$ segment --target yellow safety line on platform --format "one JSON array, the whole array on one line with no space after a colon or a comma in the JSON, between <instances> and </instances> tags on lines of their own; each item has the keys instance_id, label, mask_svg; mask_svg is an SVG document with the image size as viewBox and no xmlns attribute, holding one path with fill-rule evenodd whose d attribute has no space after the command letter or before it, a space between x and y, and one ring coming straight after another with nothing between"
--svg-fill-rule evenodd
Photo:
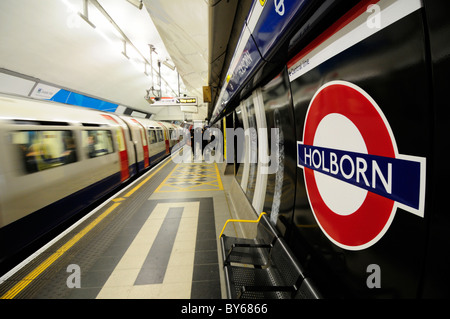
<instances>
[{"instance_id":1,"label":"yellow safety line on platform","mask_svg":"<svg viewBox=\"0 0 450 319\"><path fill-rule=\"evenodd\" d=\"M222 190L223 190L223 185L221 179L220 174L217 163L214 163L215 165L216 174L219 185L219 189Z\"/></svg>"},{"instance_id":2,"label":"yellow safety line on platform","mask_svg":"<svg viewBox=\"0 0 450 319\"><path fill-rule=\"evenodd\" d=\"M226 221L222 230L219 236L219 240L221 238L224 231L226 227L229 222L249 223L258 223L260 220L262 216L266 214L265 212L262 212L259 216L257 220L244 220L230 219Z\"/></svg>"},{"instance_id":3,"label":"yellow safety line on platform","mask_svg":"<svg viewBox=\"0 0 450 319\"><path fill-rule=\"evenodd\" d=\"M146 178L140 183L130 191L126 194L125 193L124 197L129 197L141 187L157 173L164 167L169 163L173 161L170 160L166 160L168 161L161 166L154 172L149 176Z\"/></svg>"},{"instance_id":4,"label":"yellow safety line on platform","mask_svg":"<svg viewBox=\"0 0 450 319\"><path fill-rule=\"evenodd\" d=\"M12 288L0 298L1 299L12 299L18 294L36 278L50 266L54 262L74 245L92 229L106 217L116 208L121 204L119 203L115 203L107 210L93 221L81 231L49 257L36 268L26 276Z\"/></svg>"},{"instance_id":5,"label":"yellow safety line on platform","mask_svg":"<svg viewBox=\"0 0 450 319\"><path fill-rule=\"evenodd\" d=\"M173 169L166 177L160 185L156 188L155 193L159 192L160 189L166 182L171 176L174 171L178 168L180 164L177 164Z\"/></svg>"}]
</instances>

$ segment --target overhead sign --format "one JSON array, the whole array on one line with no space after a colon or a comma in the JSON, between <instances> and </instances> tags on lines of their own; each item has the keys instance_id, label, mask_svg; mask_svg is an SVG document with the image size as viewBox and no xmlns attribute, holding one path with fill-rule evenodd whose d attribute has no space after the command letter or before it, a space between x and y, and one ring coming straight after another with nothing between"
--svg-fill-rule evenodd
<instances>
[{"instance_id":1,"label":"overhead sign","mask_svg":"<svg viewBox=\"0 0 450 319\"><path fill-rule=\"evenodd\" d=\"M399 207L420 217L424 215L426 158L399 154L394 136L389 124L382 111L373 99L360 88L348 82L332 81L320 88L311 101L307 114L304 127L303 141L297 143L298 166L303 168L308 197L313 213L321 229L332 242L343 248L351 250L359 250L367 248L381 239L390 226Z\"/></svg>"},{"instance_id":2,"label":"overhead sign","mask_svg":"<svg viewBox=\"0 0 450 319\"><path fill-rule=\"evenodd\" d=\"M202 87L203 91L203 101L204 103L208 103L212 102L211 89L211 87L209 86L204 86Z\"/></svg>"},{"instance_id":3,"label":"overhead sign","mask_svg":"<svg viewBox=\"0 0 450 319\"><path fill-rule=\"evenodd\" d=\"M154 106L171 106L192 105L198 105L197 98L195 97L163 97L157 100L156 98L152 97L150 98L155 102L151 105Z\"/></svg>"},{"instance_id":4,"label":"overhead sign","mask_svg":"<svg viewBox=\"0 0 450 319\"><path fill-rule=\"evenodd\" d=\"M176 98L176 102L182 105L197 105L197 99L194 97L188 97L186 98Z\"/></svg>"},{"instance_id":5,"label":"overhead sign","mask_svg":"<svg viewBox=\"0 0 450 319\"><path fill-rule=\"evenodd\" d=\"M49 85L40 83L36 85L36 86L30 96L30 97L40 99L53 101L66 104L96 109L102 111L115 112L118 106L118 104L106 101L91 97L81 94L62 89Z\"/></svg>"}]
</instances>

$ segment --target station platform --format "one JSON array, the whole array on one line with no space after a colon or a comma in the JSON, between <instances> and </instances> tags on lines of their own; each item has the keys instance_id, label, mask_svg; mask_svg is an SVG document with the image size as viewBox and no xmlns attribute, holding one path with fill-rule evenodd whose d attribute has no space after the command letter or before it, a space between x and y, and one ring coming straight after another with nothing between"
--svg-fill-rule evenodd
<instances>
[{"instance_id":1,"label":"station platform","mask_svg":"<svg viewBox=\"0 0 450 319\"><path fill-rule=\"evenodd\" d=\"M228 177L221 174L218 163L176 163L170 157L112 197L65 232L3 277L0 286L0 299L137 299L141 298L182 299L219 299L226 298L223 272L220 266L221 255L218 237L227 219L234 218L224 186Z\"/></svg>"}]
</instances>

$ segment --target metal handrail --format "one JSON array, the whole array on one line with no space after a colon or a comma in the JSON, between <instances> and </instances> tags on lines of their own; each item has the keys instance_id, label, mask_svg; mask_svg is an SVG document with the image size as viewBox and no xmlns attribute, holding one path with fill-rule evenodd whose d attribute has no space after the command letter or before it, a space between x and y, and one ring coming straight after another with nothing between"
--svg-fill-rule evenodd
<instances>
[{"instance_id":1,"label":"metal handrail","mask_svg":"<svg viewBox=\"0 0 450 319\"><path fill-rule=\"evenodd\" d=\"M246 220L230 219L226 221L222 230L220 234L219 239L221 238L226 227L229 222L249 223L258 223L260 220L262 216L266 214L265 212L262 212L259 216L257 220Z\"/></svg>"}]
</instances>

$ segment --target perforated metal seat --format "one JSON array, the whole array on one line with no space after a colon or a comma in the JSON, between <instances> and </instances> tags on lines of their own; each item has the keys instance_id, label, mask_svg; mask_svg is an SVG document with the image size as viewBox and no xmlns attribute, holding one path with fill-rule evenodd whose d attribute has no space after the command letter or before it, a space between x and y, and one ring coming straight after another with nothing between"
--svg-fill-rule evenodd
<instances>
[{"instance_id":1,"label":"perforated metal seat","mask_svg":"<svg viewBox=\"0 0 450 319\"><path fill-rule=\"evenodd\" d=\"M318 298L319 294L315 290L310 280L306 280L303 271L295 258L282 238L277 238L270 252L267 267L261 268L225 265L225 274L227 278L228 287L227 288L228 296L233 299L237 298L248 299L281 299L304 298Z\"/></svg>"},{"instance_id":2,"label":"perforated metal seat","mask_svg":"<svg viewBox=\"0 0 450 319\"><path fill-rule=\"evenodd\" d=\"M263 269L248 268L242 267L226 266L226 272L232 275L229 277L231 278L228 295L233 299L291 299L294 288L282 286L281 277L278 269L271 267ZM275 290L274 287L281 287L280 290Z\"/></svg>"}]
</instances>

